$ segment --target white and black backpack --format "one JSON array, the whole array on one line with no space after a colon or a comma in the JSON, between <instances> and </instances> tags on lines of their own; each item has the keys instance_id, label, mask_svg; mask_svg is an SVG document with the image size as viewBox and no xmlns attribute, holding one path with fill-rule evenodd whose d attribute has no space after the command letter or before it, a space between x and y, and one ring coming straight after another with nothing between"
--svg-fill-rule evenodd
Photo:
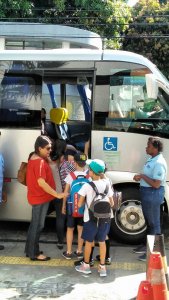
<instances>
[{"instance_id":1,"label":"white and black backpack","mask_svg":"<svg viewBox=\"0 0 169 300\"><path fill-rule=\"evenodd\" d=\"M112 210L108 196L109 185L107 184L103 193L99 193L99 192L94 182L89 182L89 183L95 192L96 195L94 197L89 207L88 208L89 212L89 216L90 220L101 223L105 223L110 222L112 213Z\"/></svg>"}]
</instances>

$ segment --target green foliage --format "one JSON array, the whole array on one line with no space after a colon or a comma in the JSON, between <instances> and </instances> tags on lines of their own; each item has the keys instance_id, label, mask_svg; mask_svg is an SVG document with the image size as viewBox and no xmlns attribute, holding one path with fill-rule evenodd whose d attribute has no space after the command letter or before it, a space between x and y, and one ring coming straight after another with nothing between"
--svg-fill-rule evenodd
<instances>
[{"instance_id":1,"label":"green foliage","mask_svg":"<svg viewBox=\"0 0 169 300\"><path fill-rule=\"evenodd\" d=\"M121 39L119 38L123 32L127 29L129 20L131 19L131 8L127 5L125 0L54 0L47 1L42 0L0 0L0 18L4 21L13 21L36 22L66 25L88 30L98 33L103 39L105 48L110 48L117 49L121 47Z\"/></svg>"},{"instance_id":2,"label":"green foliage","mask_svg":"<svg viewBox=\"0 0 169 300\"><path fill-rule=\"evenodd\" d=\"M120 39L114 39L127 29L127 25L131 17L131 9L124 0L109 0L105 1L95 0L53 0L53 7L45 10L43 13L43 20L47 23L61 24L66 25L73 26L95 32L99 34L105 41L105 47L118 48L120 47L121 43Z\"/></svg>"},{"instance_id":3,"label":"green foliage","mask_svg":"<svg viewBox=\"0 0 169 300\"><path fill-rule=\"evenodd\" d=\"M169 40L168 36L169 30L169 3L160 5L159 1L155 0L140 0L138 4L133 8L133 22L131 23L129 28L126 32L125 37L123 44L123 50L133 51L137 53L141 54L145 56L155 63L162 72L169 78L169 63L168 59L169 47Z\"/></svg>"},{"instance_id":4,"label":"green foliage","mask_svg":"<svg viewBox=\"0 0 169 300\"><path fill-rule=\"evenodd\" d=\"M33 5L30 0L19 0L21 1L15 0L9 0L3 1L5 0L0 0L0 18L4 20L9 21L9 17L10 19L10 21L16 20L20 20L20 18L25 18L29 17L29 18L33 15L32 11Z\"/></svg>"}]
</instances>

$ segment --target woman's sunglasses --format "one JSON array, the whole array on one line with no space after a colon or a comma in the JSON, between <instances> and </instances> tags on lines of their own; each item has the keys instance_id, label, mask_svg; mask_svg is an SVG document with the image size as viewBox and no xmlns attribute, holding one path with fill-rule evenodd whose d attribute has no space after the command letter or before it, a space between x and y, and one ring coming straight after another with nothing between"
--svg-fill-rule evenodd
<instances>
[{"instance_id":1,"label":"woman's sunglasses","mask_svg":"<svg viewBox=\"0 0 169 300\"><path fill-rule=\"evenodd\" d=\"M44 148L48 151L50 151L52 149L51 146L47 146Z\"/></svg>"}]
</instances>

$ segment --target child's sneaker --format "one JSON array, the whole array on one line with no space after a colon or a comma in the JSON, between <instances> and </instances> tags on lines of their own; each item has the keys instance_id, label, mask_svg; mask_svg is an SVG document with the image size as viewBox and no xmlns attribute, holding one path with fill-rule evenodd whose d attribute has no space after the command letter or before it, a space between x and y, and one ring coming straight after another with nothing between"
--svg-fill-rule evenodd
<instances>
[{"instance_id":1,"label":"child's sneaker","mask_svg":"<svg viewBox=\"0 0 169 300\"><path fill-rule=\"evenodd\" d=\"M62 254L64 258L66 258L68 260L72 259L72 253L70 254L66 252L68 251L64 251Z\"/></svg>"},{"instance_id":2,"label":"child's sneaker","mask_svg":"<svg viewBox=\"0 0 169 300\"><path fill-rule=\"evenodd\" d=\"M111 265L111 257L107 258L105 260L105 265ZM96 260L100 262L100 255L97 255L96 258Z\"/></svg>"},{"instance_id":3,"label":"child's sneaker","mask_svg":"<svg viewBox=\"0 0 169 300\"><path fill-rule=\"evenodd\" d=\"M79 265L83 264L84 260L83 262L83 259L79 260L78 260L74 262L74 266L76 267L77 266L81 266Z\"/></svg>"},{"instance_id":4,"label":"child's sneaker","mask_svg":"<svg viewBox=\"0 0 169 300\"><path fill-rule=\"evenodd\" d=\"M83 252L80 252L74 251L74 255L79 259L82 259L83 257Z\"/></svg>"},{"instance_id":5,"label":"child's sneaker","mask_svg":"<svg viewBox=\"0 0 169 300\"><path fill-rule=\"evenodd\" d=\"M100 277L106 277L107 275L107 273L105 265L99 265L98 272L100 273Z\"/></svg>"},{"instance_id":6,"label":"child's sneaker","mask_svg":"<svg viewBox=\"0 0 169 300\"><path fill-rule=\"evenodd\" d=\"M147 257L145 252L144 254L138 257L138 260L145 262L146 262L146 259Z\"/></svg>"},{"instance_id":7,"label":"child's sneaker","mask_svg":"<svg viewBox=\"0 0 169 300\"><path fill-rule=\"evenodd\" d=\"M145 254L146 252L146 245L139 245L138 247L133 249L133 252L137 254Z\"/></svg>"},{"instance_id":8,"label":"child's sneaker","mask_svg":"<svg viewBox=\"0 0 169 300\"><path fill-rule=\"evenodd\" d=\"M78 260L74 262L74 266L79 266L84 262L82 258L81 260ZM94 265L94 260L92 259L89 263L90 267L93 267Z\"/></svg>"},{"instance_id":9,"label":"child's sneaker","mask_svg":"<svg viewBox=\"0 0 169 300\"><path fill-rule=\"evenodd\" d=\"M82 273L87 274L91 274L91 272L89 264L87 264L83 262L81 265L75 267L75 270Z\"/></svg>"},{"instance_id":10,"label":"child's sneaker","mask_svg":"<svg viewBox=\"0 0 169 300\"><path fill-rule=\"evenodd\" d=\"M57 248L60 250L64 249L63 248L63 244L61 243L57 243Z\"/></svg>"},{"instance_id":11,"label":"child's sneaker","mask_svg":"<svg viewBox=\"0 0 169 300\"><path fill-rule=\"evenodd\" d=\"M89 263L90 267L93 267L94 265L94 259L91 259Z\"/></svg>"},{"instance_id":12,"label":"child's sneaker","mask_svg":"<svg viewBox=\"0 0 169 300\"><path fill-rule=\"evenodd\" d=\"M111 257L107 258L105 260L105 265L111 265Z\"/></svg>"}]
</instances>

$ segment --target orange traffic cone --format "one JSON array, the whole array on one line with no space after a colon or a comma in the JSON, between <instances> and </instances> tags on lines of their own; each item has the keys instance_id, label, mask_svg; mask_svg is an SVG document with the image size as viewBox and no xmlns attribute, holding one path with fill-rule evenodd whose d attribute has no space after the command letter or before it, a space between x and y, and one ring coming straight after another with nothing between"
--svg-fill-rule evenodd
<instances>
[{"instance_id":1,"label":"orange traffic cone","mask_svg":"<svg viewBox=\"0 0 169 300\"><path fill-rule=\"evenodd\" d=\"M147 279L150 283L152 287L153 291L153 300L168 300L167 284L166 281L164 268L163 266L161 254L158 252L152 252L150 255L148 266L147 277Z\"/></svg>"},{"instance_id":2,"label":"orange traffic cone","mask_svg":"<svg viewBox=\"0 0 169 300\"><path fill-rule=\"evenodd\" d=\"M162 261L165 273L166 280L168 292L169 290L169 281L168 272L167 261L165 248L164 239L164 235L162 234L160 235L155 235L154 247L153 252L160 252L160 253L162 257Z\"/></svg>"},{"instance_id":3,"label":"orange traffic cone","mask_svg":"<svg viewBox=\"0 0 169 300\"><path fill-rule=\"evenodd\" d=\"M153 297L153 292L152 287L149 281L141 281L139 288L138 293L136 300L154 300Z\"/></svg>"}]
</instances>

